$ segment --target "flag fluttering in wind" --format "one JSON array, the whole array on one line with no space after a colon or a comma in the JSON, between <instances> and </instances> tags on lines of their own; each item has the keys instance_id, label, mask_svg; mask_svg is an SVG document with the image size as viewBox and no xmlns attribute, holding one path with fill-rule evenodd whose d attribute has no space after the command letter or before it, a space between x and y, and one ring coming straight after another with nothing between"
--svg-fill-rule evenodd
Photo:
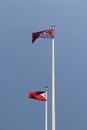
<instances>
[{"instance_id":1,"label":"flag fluttering in wind","mask_svg":"<svg viewBox=\"0 0 87 130\"><path fill-rule=\"evenodd\" d=\"M50 30L39 31L41 32L36 32L32 33L32 42L33 44L35 40L39 38L53 38L54 36L54 29L48 29Z\"/></svg>"},{"instance_id":2,"label":"flag fluttering in wind","mask_svg":"<svg viewBox=\"0 0 87 130\"><path fill-rule=\"evenodd\" d=\"M38 32L36 32L32 33L32 40L33 44L38 38L48 38L52 39L52 130L56 130L55 127L55 49L54 44L55 46L54 41L54 33L55 25L50 26L53 28L51 29ZM47 126L47 98L46 100L47 96L45 97L43 95L43 93L47 93L45 92L30 92L28 96L30 97L28 98L32 98L37 100L46 101L45 103L46 103L45 107L46 105L45 109L46 107L46 113L45 111L46 116L46 120L45 121L46 125L45 126L45 130L49 130L47 128L48 124ZM45 98L43 99L42 97L43 97Z\"/></svg>"},{"instance_id":3,"label":"flag fluttering in wind","mask_svg":"<svg viewBox=\"0 0 87 130\"><path fill-rule=\"evenodd\" d=\"M43 102L47 101L46 96L46 92L44 91L33 91L28 93L28 97L34 99L42 101L45 101Z\"/></svg>"}]
</instances>

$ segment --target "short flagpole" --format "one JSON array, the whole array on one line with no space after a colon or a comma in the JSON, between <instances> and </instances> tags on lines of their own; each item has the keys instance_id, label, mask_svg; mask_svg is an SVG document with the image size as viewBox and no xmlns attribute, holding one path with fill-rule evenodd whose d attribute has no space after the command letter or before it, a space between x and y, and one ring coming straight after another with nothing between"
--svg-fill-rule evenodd
<instances>
[{"instance_id":1,"label":"short flagpole","mask_svg":"<svg viewBox=\"0 0 87 130\"><path fill-rule=\"evenodd\" d=\"M45 86L46 97L47 101L45 103L45 130L48 130L48 97L47 99L48 93L48 86Z\"/></svg>"},{"instance_id":2,"label":"short flagpole","mask_svg":"<svg viewBox=\"0 0 87 130\"><path fill-rule=\"evenodd\" d=\"M52 38L52 130L55 130L55 61L54 48L54 38ZM56 26L52 25L52 29L55 29L55 27Z\"/></svg>"}]
</instances>

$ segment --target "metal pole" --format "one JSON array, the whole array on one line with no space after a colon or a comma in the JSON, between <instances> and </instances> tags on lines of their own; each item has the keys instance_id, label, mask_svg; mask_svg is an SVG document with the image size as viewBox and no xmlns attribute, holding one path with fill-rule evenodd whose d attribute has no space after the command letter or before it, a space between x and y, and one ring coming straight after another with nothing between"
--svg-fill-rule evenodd
<instances>
[{"instance_id":1,"label":"metal pole","mask_svg":"<svg viewBox=\"0 0 87 130\"><path fill-rule=\"evenodd\" d=\"M52 130L55 130L55 62L54 49L54 38L52 38ZM52 25L52 29L56 28L54 27L56 26Z\"/></svg>"},{"instance_id":2,"label":"metal pole","mask_svg":"<svg viewBox=\"0 0 87 130\"><path fill-rule=\"evenodd\" d=\"M48 130L48 103L47 105L48 100L47 95L48 97L48 91L47 93L48 89L48 86L45 86L46 97L47 101L45 103L45 130Z\"/></svg>"}]
</instances>

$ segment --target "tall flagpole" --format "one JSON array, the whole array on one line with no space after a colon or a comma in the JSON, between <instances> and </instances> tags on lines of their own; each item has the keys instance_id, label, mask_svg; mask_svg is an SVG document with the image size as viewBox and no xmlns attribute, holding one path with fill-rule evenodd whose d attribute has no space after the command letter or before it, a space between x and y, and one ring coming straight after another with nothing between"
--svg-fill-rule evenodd
<instances>
[{"instance_id":1,"label":"tall flagpole","mask_svg":"<svg viewBox=\"0 0 87 130\"><path fill-rule=\"evenodd\" d=\"M48 93L48 86L45 86L46 97L47 101L45 103L45 130L48 130L48 97L47 99Z\"/></svg>"},{"instance_id":2,"label":"tall flagpole","mask_svg":"<svg viewBox=\"0 0 87 130\"><path fill-rule=\"evenodd\" d=\"M52 130L55 130L55 61L54 48L54 38L52 38ZM56 26L52 25L52 29L55 29L55 27Z\"/></svg>"}]
</instances>

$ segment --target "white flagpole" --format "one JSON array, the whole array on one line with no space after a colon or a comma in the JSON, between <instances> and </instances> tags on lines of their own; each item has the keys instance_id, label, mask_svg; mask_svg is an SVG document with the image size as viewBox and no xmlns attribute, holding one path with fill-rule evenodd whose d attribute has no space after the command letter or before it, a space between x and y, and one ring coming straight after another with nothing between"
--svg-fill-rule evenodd
<instances>
[{"instance_id":1,"label":"white flagpole","mask_svg":"<svg viewBox=\"0 0 87 130\"><path fill-rule=\"evenodd\" d=\"M52 130L55 130L55 61L54 48L54 38L52 38ZM52 29L56 28L54 27L56 26L52 25Z\"/></svg>"},{"instance_id":2,"label":"white flagpole","mask_svg":"<svg viewBox=\"0 0 87 130\"><path fill-rule=\"evenodd\" d=\"M45 102L45 130L48 130L48 100ZM46 98L47 100L48 98L47 97L48 95L48 91L47 93L48 89L48 86L45 86Z\"/></svg>"}]
</instances>

